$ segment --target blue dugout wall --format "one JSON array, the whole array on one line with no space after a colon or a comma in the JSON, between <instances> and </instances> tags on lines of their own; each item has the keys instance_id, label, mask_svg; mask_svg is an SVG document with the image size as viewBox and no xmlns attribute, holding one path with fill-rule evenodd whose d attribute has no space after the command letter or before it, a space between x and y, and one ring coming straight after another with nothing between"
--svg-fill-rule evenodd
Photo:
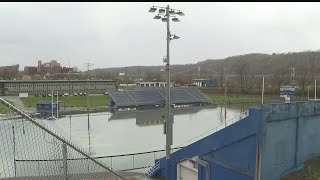
<instances>
[{"instance_id":1,"label":"blue dugout wall","mask_svg":"<svg viewBox=\"0 0 320 180\"><path fill-rule=\"evenodd\" d=\"M188 146L172 154L169 162L164 158L160 159L160 169L153 175L158 176L163 176L170 180L177 179L177 164L183 160L197 156L202 160L208 163L210 168L210 179L213 180L251 180L255 179L260 180L278 180L281 176L287 172L302 166L304 162L315 157L320 155L320 102L295 102L297 103L279 104L266 104L261 106L261 109L249 108L249 116L239 121ZM206 172L204 166L199 166L198 171L198 179L206 179Z\"/></svg>"}]
</instances>

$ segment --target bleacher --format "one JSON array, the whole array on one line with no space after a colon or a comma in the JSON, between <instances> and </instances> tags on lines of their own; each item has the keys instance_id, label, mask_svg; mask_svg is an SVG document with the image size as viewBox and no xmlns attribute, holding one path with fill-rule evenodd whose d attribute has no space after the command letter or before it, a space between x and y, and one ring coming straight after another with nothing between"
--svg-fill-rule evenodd
<instances>
[{"instance_id":1,"label":"bleacher","mask_svg":"<svg viewBox=\"0 0 320 180\"><path fill-rule=\"evenodd\" d=\"M127 91L130 97L133 97L135 104L136 105L140 106L147 105L145 106L152 105L162 105L163 103L162 101L164 100L162 96L156 91Z\"/></svg>"},{"instance_id":2,"label":"bleacher","mask_svg":"<svg viewBox=\"0 0 320 180\"><path fill-rule=\"evenodd\" d=\"M166 100L166 89L162 88L142 89L141 88L137 90L121 91L110 91L109 94L111 98L111 101L114 101L114 108L131 107L140 107L153 106L158 107L165 106ZM199 90L197 89L183 89L171 88L171 104L185 105L192 104L198 104L211 103L210 99Z\"/></svg>"},{"instance_id":3,"label":"bleacher","mask_svg":"<svg viewBox=\"0 0 320 180\"><path fill-rule=\"evenodd\" d=\"M195 89L189 89L188 92L190 95L197 99L199 99L203 101L205 101L209 99L209 97L208 97L204 94L199 91L201 90Z\"/></svg>"},{"instance_id":4,"label":"bleacher","mask_svg":"<svg viewBox=\"0 0 320 180\"><path fill-rule=\"evenodd\" d=\"M116 91L110 91L109 94L114 102L115 102L116 105L120 107L129 107L135 105L135 103L132 98L131 99L127 92L123 91L124 92Z\"/></svg>"}]
</instances>

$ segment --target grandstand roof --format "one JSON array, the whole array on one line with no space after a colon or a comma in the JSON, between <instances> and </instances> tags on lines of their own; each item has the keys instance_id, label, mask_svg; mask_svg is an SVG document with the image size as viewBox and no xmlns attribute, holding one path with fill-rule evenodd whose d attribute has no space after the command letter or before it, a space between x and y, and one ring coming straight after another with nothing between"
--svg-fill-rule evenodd
<instances>
[{"instance_id":1,"label":"grandstand roof","mask_svg":"<svg viewBox=\"0 0 320 180\"><path fill-rule=\"evenodd\" d=\"M116 91L112 90L108 92L111 98L115 103L115 107L126 107L149 106L164 106L166 102L166 93L164 88L148 88L144 89L125 91ZM171 104L193 104L206 103L210 103L211 101L207 96L197 89L181 89L171 88Z\"/></svg>"}]
</instances>

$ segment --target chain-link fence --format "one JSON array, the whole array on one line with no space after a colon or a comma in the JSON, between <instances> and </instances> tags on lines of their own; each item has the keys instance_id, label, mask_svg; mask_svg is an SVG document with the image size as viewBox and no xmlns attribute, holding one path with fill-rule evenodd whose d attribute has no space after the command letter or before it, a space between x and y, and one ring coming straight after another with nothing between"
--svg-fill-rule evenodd
<instances>
[{"instance_id":1,"label":"chain-link fence","mask_svg":"<svg viewBox=\"0 0 320 180\"><path fill-rule=\"evenodd\" d=\"M20 110L16 108L6 101L0 98L0 179L52 179L56 180L61 179L67 180L80 179L125 179L110 168L106 166L99 161L91 157L82 150L55 133L55 131L51 129L46 125L45 120L40 120L34 119Z\"/></svg>"}]
</instances>

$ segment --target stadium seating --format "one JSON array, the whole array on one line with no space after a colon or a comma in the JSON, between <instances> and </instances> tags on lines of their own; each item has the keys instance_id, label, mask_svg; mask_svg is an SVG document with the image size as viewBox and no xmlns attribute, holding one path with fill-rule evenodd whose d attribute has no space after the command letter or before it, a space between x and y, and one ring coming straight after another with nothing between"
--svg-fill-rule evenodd
<instances>
[{"instance_id":1,"label":"stadium seating","mask_svg":"<svg viewBox=\"0 0 320 180\"><path fill-rule=\"evenodd\" d=\"M149 106L165 106L166 100L166 88L147 88L143 89L141 88L137 90L123 91L110 91L109 94L111 98L115 103L115 107L126 107ZM200 91L197 89L181 89L171 88L171 104L182 104L211 103L210 99Z\"/></svg>"}]
</instances>

